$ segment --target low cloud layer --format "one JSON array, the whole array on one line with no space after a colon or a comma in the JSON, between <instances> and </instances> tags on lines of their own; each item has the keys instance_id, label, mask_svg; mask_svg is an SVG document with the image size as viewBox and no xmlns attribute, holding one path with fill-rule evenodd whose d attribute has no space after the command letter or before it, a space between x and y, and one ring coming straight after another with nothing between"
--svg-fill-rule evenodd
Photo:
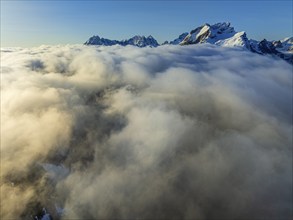
<instances>
[{"instance_id":1,"label":"low cloud layer","mask_svg":"<svg viewBox=\"0 0 293 220\"><path fill-rule=\"evenodd\" d=\"M230 48L223 48L210 45L197 45L185 47L168 45L154 48L119 47L90 47L78 45L44 46L29 49L17 48L4 48L1 52L1 218L29 219L41 213L43 206L56 219L243 219L291 219L292 213L292 66L283 61Z\"/></svg>"}]
</instances>

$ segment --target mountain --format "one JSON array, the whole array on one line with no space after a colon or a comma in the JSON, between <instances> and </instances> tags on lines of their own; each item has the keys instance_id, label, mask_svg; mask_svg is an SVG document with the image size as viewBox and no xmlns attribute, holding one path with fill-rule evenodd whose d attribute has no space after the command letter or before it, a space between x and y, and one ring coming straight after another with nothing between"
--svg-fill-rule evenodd
<instances>
[{"instance_id":1,"label":"mountain","mask_svg":"<svg viewBox=\"0 0 293 220\"><path fill-rule=\"evenodd\" d=\"M277 56L283 59L292 64L293 64L293 37L281 40L275 41L269 41L265 39L258 41L252 39L248 39L245 31L238 32L233 28L229 22L224 22L211 25L206 23L194 29L189 32L182 33L179 37L170 42L166 41L161 45L169 44L174 45L186 45L207 43L225 47L236 47L256 53L262 55L266 55ZM120 45L124 46L131 45L139 47L147 47L145 46L156 47L160 45L158 43L151 35L147 37L138 35L126 40L119 41L117 40L112 40L104 38L100 38L99 36L94 36L90 38L85 43L85 45L103 45L105 46Z\"/></svg>"},{"instance_id":2,"label":"mountain","mask_svg":"<svg viewBox=\"0 0 293 220\"><path fill-rule=\"evenodd\" d=\"M212 25L207 24L207 23L191 31L179 44L181 45L185 45L203 43L209 43L214 44L217 42L233 37L236 33L233 27L230 27L230 23L226 22L222 23L219 23Z\"/></svg>"},{"instance_id":3,"label":"mountain","mask_svg":"<svg viewBox=\"0 0 293 220\"><path fill-rule=\"evenodd\" d=\"M104 38L100 38L99 36L95 35L90 38L83 44L88 45L100 45L109 46L116 45L120 45L124 46L131 45L139 47L147 47L145 46L156 47L160 45L158 43L151 35L147 37L137 35L127 40L117 41L119 40L112 40Z\"/></svg>"},{"instance_id":4,"label":"mountain","mask_svg":"<svg viewBox=\"0 0 293 220\"><path fill-rule=\"evenodd\" d=\"M265 38L261 41L257 41L252 39L248 39L244 31L240 32L236 32L233 27L231 27L229 22L224 22L222 23L217 23L213 25L207 24L207 23L189 32L182 40L176 39L170 42L175 42L171 44L187 45L207 43L214 44L219 46L230 47L236 47L256 53L263 55L267 55L266 54L280 57L293 65L293 37L277 41L267 41Z\"/></svg>"}]
</instances>

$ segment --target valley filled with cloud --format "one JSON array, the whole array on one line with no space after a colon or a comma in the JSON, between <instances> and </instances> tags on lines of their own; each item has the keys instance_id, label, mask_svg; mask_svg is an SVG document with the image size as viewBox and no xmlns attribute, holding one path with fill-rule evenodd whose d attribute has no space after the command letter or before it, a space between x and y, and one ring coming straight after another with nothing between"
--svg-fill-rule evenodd
<instances>
[{"instance_id":1,"label":"valley filled with cloud","mask_svg":"<svg viewBox=\"0 0 293 220\"><path fill-rule=\"evenodd\" d=\"M292 213L292 65L280 59L255 54L237 49L204 44L186 46L166 45L155 48L139 48L131 46L98 47L81 45L43 46L32 48L1 48L1 198L1 219L29 219L41 213L44 207L54 219L267 219L291 219Z\"/></svg>"}]
</instances>

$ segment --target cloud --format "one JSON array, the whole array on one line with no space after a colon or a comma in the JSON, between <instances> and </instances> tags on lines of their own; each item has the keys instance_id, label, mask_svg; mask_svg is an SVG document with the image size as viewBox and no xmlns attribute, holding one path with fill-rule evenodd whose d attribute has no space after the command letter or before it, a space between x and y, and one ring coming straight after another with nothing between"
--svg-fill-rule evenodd
<instances>
[{"instance_id":1,"label":"cloud","mask_svg":"<svg viewBox=\"0 0 293 220\"><path fill-rule=\"evenodd\" d=\"M291 219L292 209L292 67L284 61L234 49L217 47L210 45L194 45L186 47L167 45L156 48L138 48L130 46L92 47L77 45L43 46L29 49L21 48L6 48L1 50L1 195L2 204L1 218L29 218L36 215L45 207L55 219L259 219ZM65 209L60 217L60 207Z\"/></svg>"}]
</instances>

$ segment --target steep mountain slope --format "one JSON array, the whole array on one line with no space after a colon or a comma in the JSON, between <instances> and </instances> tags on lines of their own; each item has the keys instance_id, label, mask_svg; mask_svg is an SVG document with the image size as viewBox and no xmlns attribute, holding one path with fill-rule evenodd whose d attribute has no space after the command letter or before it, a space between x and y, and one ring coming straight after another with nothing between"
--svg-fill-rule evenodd
<instances>
[{"instance_id":1,"label":"steep mountain slope","mask_svg":"<svg viewBox=\"0 0 293 220\"><path fill-rule=\"evenodd\" d=\"M171 40L169 44L175 45L178 44L183 41L188 34L188 32L184 32L186 33L181 33L183 34L179 35L180 36L172 41Z\"/></svg>"}]
</instances>

